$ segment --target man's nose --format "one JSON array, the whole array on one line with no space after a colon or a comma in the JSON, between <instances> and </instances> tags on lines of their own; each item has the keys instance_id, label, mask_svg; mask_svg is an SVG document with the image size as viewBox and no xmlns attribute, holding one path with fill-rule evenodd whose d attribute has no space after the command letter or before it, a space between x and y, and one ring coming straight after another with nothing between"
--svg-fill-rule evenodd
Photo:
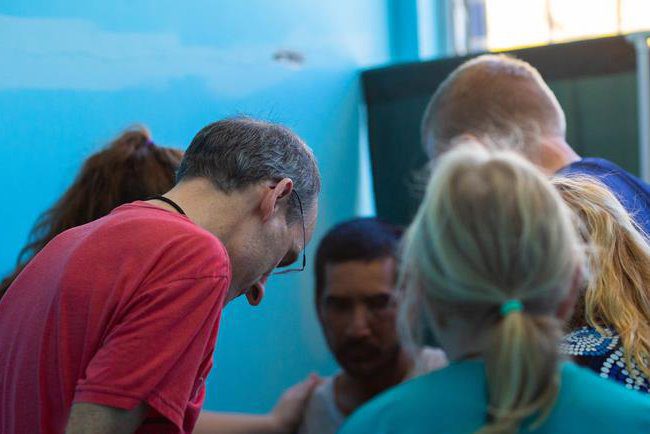
<instances>
[{"instance_id":1,"label":"man's nose","mask_svg":"<svg viewBox=\"0 0 650 434\"><path fill-rule=\"evenodd\" d=\"M354 307L348 328L348 334L350 337L359 338L365 337L370 335L371 331L369 321L369 314L366 308L362 305L358 305Z\"/></svg>"}]
</instances>

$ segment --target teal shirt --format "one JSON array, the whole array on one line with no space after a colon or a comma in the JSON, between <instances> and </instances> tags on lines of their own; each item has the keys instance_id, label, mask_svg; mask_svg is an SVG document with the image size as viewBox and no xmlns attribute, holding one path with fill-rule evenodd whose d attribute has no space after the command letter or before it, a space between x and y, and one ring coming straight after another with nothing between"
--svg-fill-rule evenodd
<instances>
[{"instance_id":1,"label":"teal shirt","mask_svg":"<svg viewBox=\"0 0 650 434\"><path fill-rule=\"evenodd\" d=\"M486 418L487 402L484 365L482 361L464 361L401 384L379 396L362 407L349 418L338 434L471 434L483 426ZM650 397L635 391L628 390L617 383L600 378L592 372L567 361L561 365L561 389L553 410L541 426L533 432L522 428L521 433L550 434L650 434Z\"/></svg>"}]
</instances>

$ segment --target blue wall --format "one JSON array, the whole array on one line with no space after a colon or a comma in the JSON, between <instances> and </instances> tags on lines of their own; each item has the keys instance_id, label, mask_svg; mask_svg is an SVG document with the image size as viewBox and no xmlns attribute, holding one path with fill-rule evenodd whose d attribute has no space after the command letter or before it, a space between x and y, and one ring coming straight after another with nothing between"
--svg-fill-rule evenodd
<instances>
[{"instance_id":1,"label":"blue wall","mask_svg":"<svg viewBox=\"0 0 650 434\"><path fill-rule=\"evenodd\" d=\"M130 124L143 123L151 128L156 143L184 148L202 125L229 114L243 113L280 122L292 127L312 146L320 162L324 182L320 220L315 240L333 223L356 214L360 202L371 213L372 204L353 186L369 184L363 174L364 160L360 159L360 91L357 74L360 68L389 61L388 1L370 0L309 2L298 0L185 0L92 1L10 0L0 5L0 156L5 187L0 257L0 271L9 271L37 215L52 203L71 181L82 160ZM328 375L336 366L328 354L313 315L310 270L307 274L273 278L262 306L253 309L239 299L225 309L208 393L207 408L220 410L267 411L281 391L313 370ZM277 49L290 49L302 52L306 61L300 69L271 60ZM313 244L307 256L313 258Z\"/></svg>"}]
</instances>

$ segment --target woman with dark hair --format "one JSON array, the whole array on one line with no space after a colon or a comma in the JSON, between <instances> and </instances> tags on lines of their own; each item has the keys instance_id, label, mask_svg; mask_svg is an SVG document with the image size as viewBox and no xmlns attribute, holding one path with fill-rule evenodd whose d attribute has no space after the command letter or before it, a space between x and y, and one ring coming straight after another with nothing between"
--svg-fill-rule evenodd
<instances>
[{"instance_id":1,"label":"woman with dark hair","mask_svg":"<svg viewBox=\"0 0 650 434\"><path fill-rule=\"evenodd\" d=\"M179 165L183 154L181 150L156 146L152 141L150 133L144 127L138 126L126 130L104 148L87 159L73 183L51 208L45 211L37 220L30 233L28 242L19 253L17 268L0 283L0 297L2 297L13 281L30 260L50 241L58 234L70 228L88 223L106 215L114 208L123 204L144 199L153 194L161 194L171 189L175 182L175 172Z\"/></svg>"}]
</instances>

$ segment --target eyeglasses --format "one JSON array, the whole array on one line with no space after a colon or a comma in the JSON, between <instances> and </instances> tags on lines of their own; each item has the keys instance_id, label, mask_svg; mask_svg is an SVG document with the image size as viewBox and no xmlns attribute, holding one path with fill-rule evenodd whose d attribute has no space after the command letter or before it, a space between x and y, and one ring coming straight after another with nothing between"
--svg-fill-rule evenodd
<instances>
[{"instance_id":1,"label":"eyeglasses","mask_svg":"<svg viewBox=\"0 0 650 434\"><path fill-rule=\"evenodd\" d=\"M272 275L280 275L295 272L301 272L305 270L306 264L306 230L302 203L300 197L296 191L292 189L292 193L296 195L295 196L299 206L301 219L303 236L302 263L301 267L291 268L287 269L283 269L272 273Z\"/></svg>"}]
</instances>

